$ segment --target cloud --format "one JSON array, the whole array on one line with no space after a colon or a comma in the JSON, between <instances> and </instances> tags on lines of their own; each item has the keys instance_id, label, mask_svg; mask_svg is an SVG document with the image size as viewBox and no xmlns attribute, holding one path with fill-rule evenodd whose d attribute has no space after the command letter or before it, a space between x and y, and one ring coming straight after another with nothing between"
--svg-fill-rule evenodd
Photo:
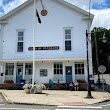
<instances>
[{"instance_id":1,"label":"cloud","mask_svg":"<svg viewBox=\"0 0 110 110\"><path fill-rule=\"evenodd\" d=\"M4 11L4 15L5 14L12 10L26 1L28 0L14 0L5 5L3 5L3 0L0 0L0 7L1 5ZM2 14L1 13L1 15L2 15Z\"/></svg>"},{"instance_id":2,"label":"cloud","mask_svg":"<svg viewBox=\"0 0 110 110\"><path fill-rule=\"evenodd\" d=\"M110 21L109 23L110 19L110 9L108 8L109 9L96 10L92 9L91 11L95 16L93 22L92 27L104 27L108 29L110 29Z\"/></svg>"},{"instance_id":3,"label":"cloud","mask_svg":"<svg viewBox=\"0 0 110 110\"><path fill-rule=\"evenodd\" d=\"M92 5L96 3L101 4L106 2L106 0L64 0L69 2L76 6L80 7L85 10L88 10L89 8L89 2L91 3L91 7L92 9ZM92 2L90 2L90 1L91 1Z\"/></svg>"}]
</instances>

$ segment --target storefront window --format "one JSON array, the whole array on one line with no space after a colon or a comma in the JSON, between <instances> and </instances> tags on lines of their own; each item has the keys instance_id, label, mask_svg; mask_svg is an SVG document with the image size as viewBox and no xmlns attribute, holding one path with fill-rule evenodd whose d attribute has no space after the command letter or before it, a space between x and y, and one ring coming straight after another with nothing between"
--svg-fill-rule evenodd
<instances>
[{"instance_id":1,"label":"storefront window","mask_svg":"<svg viewBox=\"0 0 110 110\"><path fill-rule=\"evenodd\" d=\"M25 66L25 74L28 75L32 75L32 69L33 67L31 63L26 63Z\"/></svg>"},{"instance_id":2,"label":"storefront window","mask_svg":"<svg viewBox=\"0 0 110 110\"><path fill-rule=\"evenodd\" d=\"M6 75L13 75L14 71L14 64L12 63L7 63L6 66Z\"/></svg>"},{"instance_id":3,"label":"storefront window","mask_svg":"<svg viewBox=\"0 0 110 110\"><path fill-rule=\"evenodd\" d=\"M54 63L54 81L62 81L63 79L63 64L61 63Z\"/></svg>"},{"instance_id":4,"label":"storefront window","mask_svg":"<svg viewBox=\"0 0 110 110\"><path fill-rule=\"evenodd\" d=\"M77 62L79 63L75 63L75 74L84 74L84 63L82 62Z\"/></svg>"}]
</instances>

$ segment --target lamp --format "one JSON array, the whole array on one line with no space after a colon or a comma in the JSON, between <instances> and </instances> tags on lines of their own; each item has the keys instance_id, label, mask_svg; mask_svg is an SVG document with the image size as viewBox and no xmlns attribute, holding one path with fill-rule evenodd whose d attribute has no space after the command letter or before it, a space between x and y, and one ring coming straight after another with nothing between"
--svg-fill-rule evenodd
<instances>
[{"instance_id":1,"label":"lamp","mask_svg":"<svg viewBox=\"0 0 110 110\"><path fill-rule=\"evenodd\" d=\"M107 42L107 38L105 37L105 33L104 31L102 42L106 43Z\"/></svg>"},{"instance_id":2,"label":"lamp","mask_svg":"<svg viewBox=\"0 0 110 110\"><path fill-rule=\"evenodd\" d=\"M87 68L88 80L88 93L86 98L93 98L91 92L91 86L90 81L89 68L89 64L88 51L88 33L86 29L86 46L87 58Z\"/></svg>"}]
</instances>

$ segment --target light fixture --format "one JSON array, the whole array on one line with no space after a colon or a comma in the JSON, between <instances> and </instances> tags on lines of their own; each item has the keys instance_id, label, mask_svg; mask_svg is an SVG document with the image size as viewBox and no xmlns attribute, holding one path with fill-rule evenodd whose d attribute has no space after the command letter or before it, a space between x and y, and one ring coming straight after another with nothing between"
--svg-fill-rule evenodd
<instances>
[{"instance_id":1,"label":"light fixture","mask_svg":"<svg viewBox=\"0 0 110 110\"><path fill-rule=\"evenodd\" d=\"M107 42L107 38L105 37L105 33L104 31L102 42L106 43Z\"/></svg>"}]
</instances>

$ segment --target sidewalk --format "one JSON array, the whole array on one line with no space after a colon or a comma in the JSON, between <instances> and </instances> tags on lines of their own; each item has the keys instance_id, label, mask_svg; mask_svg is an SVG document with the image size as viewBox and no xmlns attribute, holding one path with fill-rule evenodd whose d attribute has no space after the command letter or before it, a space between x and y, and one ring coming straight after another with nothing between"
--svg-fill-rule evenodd
<instances>
[{"instance_id":1,"label":"sidewalk","mask_svg":"<svg viewBox=\"0 0 110 110\"><path fill-rule=\"evenodd\" d=\"M102 92L92 91L92 93L93 99L89 99L85 98L87 95L87 91L69 91L53 90L44 90L42 94L26 94L24 90L0 90L4 96L8 103L12 103L27 104L32 104L49 105L85 105L97 103L108 100L110 100L110 94L107 92Z\"/></svg>"}]
</instances>

